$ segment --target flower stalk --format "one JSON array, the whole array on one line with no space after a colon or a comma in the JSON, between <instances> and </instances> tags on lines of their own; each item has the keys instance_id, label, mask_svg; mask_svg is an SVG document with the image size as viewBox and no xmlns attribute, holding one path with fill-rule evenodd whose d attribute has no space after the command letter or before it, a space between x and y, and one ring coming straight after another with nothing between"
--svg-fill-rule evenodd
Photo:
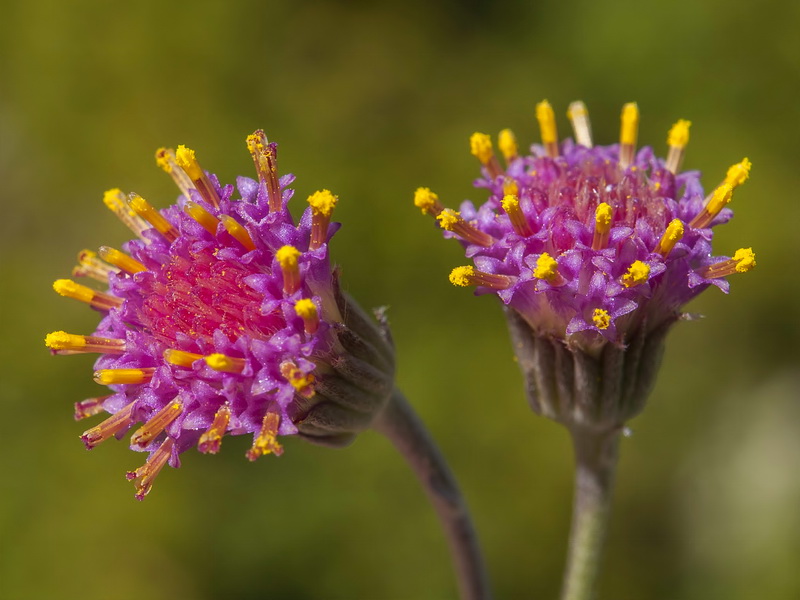
<instances>
[{"instance_id":1,"label":"flower stalk","mask_svg":"<svg viewBox=\"0 0 800 600\"><path fill-rule=\"evenodd\" d=\"M386 407L376 418L373 428L389 439L414 472L435 510L445 532L453 561L459 586L460 596L463 600L484 600L490 598L489 583L473 525L465 502L454 477L435 443L401 392L395 388Z\"/></svg>"}]
</instances>

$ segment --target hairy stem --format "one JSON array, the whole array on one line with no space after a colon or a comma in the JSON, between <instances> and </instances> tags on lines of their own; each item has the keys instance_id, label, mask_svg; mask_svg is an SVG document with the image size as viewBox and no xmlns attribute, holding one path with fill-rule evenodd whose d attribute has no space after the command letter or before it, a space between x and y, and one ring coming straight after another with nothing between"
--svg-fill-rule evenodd
<instances>
[{"instance_id":1,"label":"hairy stem","mask_svg":"<svg viewBox=\"0 0 800 600\"><path fill-rule=\"evenodd\" d=\"M490 598L488 579L475 532L465 503L454 477L435 443L401 392L395 388L387 405L373 423L373 427L389 439L407 462L423 487L439 518L446 535L458 580L462 600L485 600Z\"/></svg>"},{"instance_id":2,"label":"hairy stem","mask_svg":"<svg viewBox=\"0 0 800 600\"><path fill-rule=\"evenodd\" d=\"M582 428L572 428L571 433L575 452L576 466L573 511L568 551L561 600L588 600L593 598L608 520L618 453L619 430L599 431Z\"/></svg>"}]
</instances>

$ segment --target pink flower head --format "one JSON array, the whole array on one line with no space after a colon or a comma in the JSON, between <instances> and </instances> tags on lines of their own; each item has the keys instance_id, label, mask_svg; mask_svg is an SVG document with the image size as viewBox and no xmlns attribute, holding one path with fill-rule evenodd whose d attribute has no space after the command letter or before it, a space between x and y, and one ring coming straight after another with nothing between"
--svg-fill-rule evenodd
<instances>
[{"instance_id":1,"label":"pink flower head","mask_svg":"<svg viewBox=\"0 0 800 600\"><path fill-rule=\"evenodd\" d=\"M254 436L247 458L283 453L278 437L298 433L298 427L320 401L317 385L341 358L342 345L338 331L344 330L340 298L328 256L328 242L340 225L329 222L337 198L325 189L312 195L298 225L288 211L293 175L277 177L276 146L260 130L246 139L259 179L239 177L235 185L221 185L216 177L200 168L193 151L181 146L175 151L161 148L156 155L158 164L172 177L182 193L175 204L159 212L139 195L109 190L103 201L136 236L119 250L102 246L98 253L82 251L74 275L94 278L109 287L105 292L66 279L54 282L56 292L84 302L103 314L97 330L90 336L53 332L45 339L54 354L100 353L93 379L111 393L76 403L76 418L81 419L104 411L113 415L81 435L88 449L113 436L120 438L137 423L143 423L131 436L131 449L150 453L145 464L128 474L142 500L165 463L178 468L180 454L193 446L205 453L216 453L225 434Z\"/></svg>"}]
</instances>

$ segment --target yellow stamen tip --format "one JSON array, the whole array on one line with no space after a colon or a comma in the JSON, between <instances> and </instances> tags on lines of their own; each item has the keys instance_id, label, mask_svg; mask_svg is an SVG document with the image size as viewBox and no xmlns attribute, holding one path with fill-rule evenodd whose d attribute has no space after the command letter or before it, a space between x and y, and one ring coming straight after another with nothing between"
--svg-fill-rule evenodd
<instances>
[{"instance_id":1,"label":"yellow stamen tip","mask_svg":"<svg viewBox=\"0 0 800 600\"><path fill-rule=\"evenodd\" d=\"M415 191L414 198L414 205L421 210L423 214L434 214L436 205L438 204L438 195L426 187L420 187Z\"/></svg>"},{"instance_id":2,"label":"yellow stamen tip","mask_svg":"<svg viewBox=\"0 0 800 600\"><path fill-rule=\"evenodd\" d=\"M308 201L314 212L322 215L328 217L332 214L338 200L338 197L332 194L329 190L323 189L309 196Z\"/></svg>"},{"instance_id":3,"label":"yellow stamen tip","mask_svg":"<svg viewBox=\"0 0 800 600\"><path fill-rule=\"evenodd\" d=\"M503 189L504 195L512 195L518 197L519 193L519 188L517 183L514 179L510 178L505 178L503 185Z\"/></svg>"},{"instance_id":4,"label":"yellow stamen tip","mask_svg":"<svg viewBox=\"0 0 800 600\"><path fill-rule=\"evenodd\" d=\"M232 357L219 353L213 353L204 357L203 357L207 365L214 370L233 373L241 373L246 364L245 359Z\"/></svg>"},{"instance_id":5,"label":"yellow stamen tip","mask_svg":"<svg viewBox=\"0 0 800 600\"><path fill-rule=\"evenodd\" d=\"M606 310L597 308L599 309L595 309L592 318L593 322L598 329L603 330L607 329L611 323L611 316Z\"/></svg>"},{"instance_id":6,"label":"yellow stamen tip","mask_svg":"<svg viewBox=\"0 0 800 600\"><path fill-rule=\"evenodd\" d=\"M124 207L124 193L118 188L114 188L104 192L103 201L107 208L115 212L121 207Z\"/></svg>"},{"instance_id":7,"label":"yellow stamen tip","mask_svg":"<svg viewBox=\"0 0 800 600\"><path fill-rule=\"evenodd\" d=\"M470 148L471 154L475 156L484 165L488 163L493 157L493 152L491 139L489 135L477 132L470 137Z\"/></svg>"},{"instance_id":8,"label":"yellow stamen tip","mask_svg":"<svg viewBox=\"0 0 800 600\"><path fill-rule=\"evenodd\" d=\"M620 143L626 145L635 145L637 140L639 119L639 112L637 104L634 102L624 104L622 111L621 118L621 126Z\"/></svg>"},{"instance_id":9,"label":"yellow stamen tip","mask_svg":"<svg viewBox=\"0 0 800 600\"><path fill-rule=\"evenodd\" d=\"M506 128L500 131L498 138L498 146L506 161L509 161L517 157L518 153L518 146L516 138L511 129Z\"/></svg>"},{"instance_id":10,"label":"yellow stamen tip","mask_svg":"<svg viewBox=\"0 0 800 600\"><path fill-rule=\"evenodd\" d=\"M204 174L196 158L195 151L186 147L185 145L179 145L176 151L176 162L187 174L191 179L196 180L204 178Z\"/></svg>"},{"instance_id":11,"label":"yellow stamen tip","mask_svg":"<svg viewBox=\"0 0 800 600\"><path fill-rule=\"evenodd\" d=\"M665 241L669 242L673 245L682 239L684 232L684 224L678 219L673 219L668 225L665 231L664 237Z\"/></svg>"},{"instance_id":12,"label":"yellow stamen tip","mask_svg":"<svg viewBox=\"0 0 800 600\"><path fill-rule=\"evenodd\" d=\"M724 183L714 190L714 191L708 205L708 211L712 216L716 216L732 199L733 186L728 183Z\"/></svg>"},{"instance_id":13,"label":"yellow stamen tip","mask_svg":"<svg viewBox=\"0 0 800 600\"><path fill-rule=\"evenodd\" d=\"M295 311L298 316L304 319L314 319L317 315L317 309L315 303L310 299L300 299L295 305Z\"/></svg>"},{"instance_id":14,"label":"yellow stamen tip","mask_svg":"<svg viewBox=\"0 0 800 600\"><path fill-rule=\"evenodd\" d=\"M451 209L445 209L436 217L439 223L442 228L448 231L452 231L456 224L460 222L461 218L458 212L454 211Z\"/></svg>"},{"instance_id":15,"label":"yellow stamen tip","mask_svg":"<svg viewBox=\"0 0 800 600\"><path fill-rule=\"evenodd\" d=\"M168 349L163 352L163 357L166 362L181 367L190 368L195 361L203 357L202 355L174 349Z\"/></svg>"},{"instance_id":16,"label":"yellow stamen tip","mask_svg":"<svg viewBox=\"0 0 800 600\"><path fill-rule=\"evenodd\" d=\"M650 266L646 263L637 260L632 263L627 272L622 278L623 284L627 287L632 287L646 282L650 273Z\"/></svg>"},{"instance_id":17,"label":"yellow stamen tip","mask_svg":"<svg viewBox=\"0 0 800 600\"><path fill-rule=\"evenodd\" d=\"M53 289L59 294L63 296L76 299L88 303L94 298L94 292L88 287L78 284L71 280L67 279L59 279L54 282Z\"/></svg>"},{"instance_id":18,"label":"yellow stamen tip","mask_svg":"<svg viewBox=\"0 0 800 600\"><path fill-rule=\"evenodd\" d=\"M157 150L155 154L156 162L159 167L167 173L172 173L172 162L169 156L169 149L162 147Z\"/></svg>"},{"instance_id":19,"label":"yellow stamen tip","mask_svg":"<svg viewBox=\"0 0 800 600\"><path fill-rule=\"evenodd\" d=\"M86 340L84 336L69 334L63 331L56 331L46 335L45 342L46 346L55 350L80 347L85 347L86 343Z\"/></svg>"},{"instance_id":20,"label":"yellow stamen tip","mask_svg":"<svg viewBox=\"0 0 800 600\"><path fill-rule=\"evenodd\" d=\"M673 125L668 134L667 144L671 147L676 147L681 149L685 148L689 141L689 129L691 125L691 121L680 119Z\"/></svg>"},{"instance_id":21,"label":"yellow stamen tip","mask_svg":"<svg viewBox=\"0 0 800 600\"><path fill-rule=\"evenodd\" d=\"M748 158L744 158L741 162L734 165L729 168L726 175L725 182L726 183L735 188L743 183L748 179L752 164Z\"/></svg>"},{"instance_id":22,"label":"yellow stamen tip","mask_svg":"<svg viewBox=\"0 0 800 600\"><path fill-rule=\"evenodd\" d=\"M503 210L507 213L518 208L519 206L519 201L517 196L513 194L507 193L503 198L501 203Z\"/></svg>"},{"instance_id":23,"label":"yellow stamen tip","mask_svg":"<svg viewBox=\"0 0 800 600\"><path fill-rule=\"evenodd\" d=\"M470 266L461 266L453 269L450 274L449 279L453 285L461 287L466 287L470 285L470 282L475 273L474 267Z\"/></svg>"},{"instance_id":24,"label":"yellow stamen tip","mask_svg":"<svg viewBox=\"0 0 800 600\"><path fill-rule=\"evenodd\" d=\"M732 258L736 263L735 268L736 272L743 273L755 268L756 264L755 255L751 248L739 248Z\"/></svg>"},{"instance_id":25,"label":"yellow stamen tip","mask_svg":"<svg viewBox=\"0 0 800 600\"><path fill-rule=\"evenodd\" d=\"M613 211L612 207L604 202L598 205L595 215L595 220L597 229L603 231L608 231L610 228Z\"/></svg>"},{"instance_id":26,"label":"yellow stamen tip","mask_svg":"<svg viewBox=\"0 0 800 600\"><path fill-rule=\"evenodd\" d=\"M557 132L554 112L552 107L546 99L536 105L536 117L539 123L542 141L544 144L557 143Z\"/></svg>"},{"instance_id":27,"label":"yellow stamen tip","mask_svg":"<svg viewBox=\"0 0 800 600\"><path fill-rule=\"evenodd\" d=\"M292 269L296 269L298 265L298 260L301 254L298 249L289 245L287 245L280 248L275 255L276 259L283 270Z\"/></svg>"},{"instance_id":28,"label":"yellow stamen tip","mask_svg":"<svg viewBox=\"0 0 800 600\"><path fill-rule=\"evenodd\" d=\"M558 275L558 269L557 271L558 264L556 260L551 257L548 253L543 252L537 260L536 267L533 273L535 278L548 280L552 279Z\"/></svg>"}]
</instances>

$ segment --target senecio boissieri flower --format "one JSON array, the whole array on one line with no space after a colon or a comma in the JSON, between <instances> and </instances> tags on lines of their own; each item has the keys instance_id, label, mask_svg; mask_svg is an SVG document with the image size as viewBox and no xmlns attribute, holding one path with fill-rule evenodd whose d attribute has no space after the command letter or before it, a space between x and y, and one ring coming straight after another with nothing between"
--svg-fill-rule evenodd
<instances>
[{"instance_id":1,"label":"senecio boissieri flower","mask_svg":"<svg viewBox=\"0 0 800 600\"><path fill-rule=\"evenodd\" d=\"M728 292L727 276L748 271L757 264L751 248L739 248L732 257L712 255L713 227L728 222L733 214L727 206L735 189L747 180L752 163L746 158L731 167L722 181L706 195L696 171L680 172L691 123L681 119L669 130L667 159L657 158L649 146L636 151L639 115L636 103L626 104L622 110L620 143L607 146L594 146L587 111L582 101L571 104L568 113L576 138L559 143L553 109L545 100L536 109L542 144L533 145L530 154L521 154L512 131L502 130L497 141L506 167L501 166L488 135L476 132L470 139L471 151L482 165L482 176L474 186L488 189L489 199L478 207L466 200L458 212L444 207L429 188L418 188L414 202L424 213L434 216L446 237L460 240L473 264L453 269L449 281L458 286L477 286L477 294L495 293L505 305L519 360L527 378L532 405L536 411L569 424L620 424L637 413L652 382L664 332L679 318L681 307L712 284Z\"/></svg>"},{"instance_id":2,"label":"senecio boissieri flower","mask_svg":"<svg viewBox=\"0 0 800 600\"><path fill-rule=\"evenodd\" d=\"M329 262L328 242L340 225L329 221L338 198L326 189L312 194L298 225L287 210L294 175L277 176L276 146L259 130L246 139L259 179L239 177L235 186L221 186L215 176L201 169L193 151L183 146L156 151L157 164L173 178L181 193L177 203L160 212L140 195L108 190L103 202L137 236L120 250L104 246L97 252L81 251L74 276L91 278L109 286L106 292L63 278L54 283L55 292L85 303L102 313L102 320L93 335L78 335L59 331L48 334L45 342L54 354L100 353L93 379L111 393L76 403L76 420L105 412L112 415L80 436L88 449L111 437L121 437L138 422L143 424L130 436L131 449L150 453L144 465L127 474L135 482L138 500L149 493L154 479L166 464L179 467L179 454L194 446L202 453L218 453L224 435L252 434L254 440L246 455L250 460L284 451L278 437L296 434L320 444L344 445L366 427L392 391L393 353L386 328L377 329L355 303L341 294Z\"/></svg>"}]
</instances>

